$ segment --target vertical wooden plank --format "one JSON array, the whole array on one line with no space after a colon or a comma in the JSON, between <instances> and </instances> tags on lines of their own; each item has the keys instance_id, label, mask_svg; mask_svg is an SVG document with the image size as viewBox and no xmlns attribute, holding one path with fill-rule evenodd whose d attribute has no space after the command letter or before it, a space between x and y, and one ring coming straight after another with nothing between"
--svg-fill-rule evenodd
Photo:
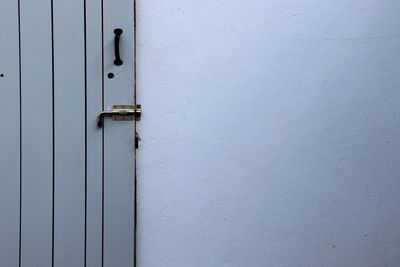
<instances>
[{"instance_id":1,"label":"vertical wooden plank","mask_svg":"<svg viewBox=\"0 0 400 267\"><path fill-rule=\"evenodd\" d=\"M85 225L85 95L85 62L84 39L84 1L78 0L53 0L54 46L54 67L55 113L55 171L54 246L54 265L59 267L66 266L74 266L78 267L84 265Z\"/></svg>"},{"instance_id":2,"label":"vertical wooden plank","mask_svg":"<svg viewBox=\"0 0 400 267\"><path fill-rule=\"evenodd\" d=\"M21 234L21 266L51 266L52 252L52 169L52 77L52 66L51 5L50 1L44 0L33 1L25 0L20 0L21 8L21 84L22 106L22 191Z\"/></svg>"},{"instance_id":3,"label":"vertical wooden plank","mask_svg":"<svg viewBox=\"0 0 400 267\"><path fill-rule=\"evenodd\" d=\"M19 54L18 1L7 0L0 3L0 33L1 37L0 48L0 111L1 117L0 122L2 126L0 133L0 209L0 255L1 265L13 267L18 266L19 256L19 223L20 201L20 115Z\"/></svg>"},{"instance_id":4,"label":"vertical wooden plank","mask_svg":"<svg viewBox=\"0 0 400 267\"><path fill-rule=\"evenodd\" d=\"M134 122L119 122L106 120L104 128L104 266L133 266L134 260L134 184L134 155L135 151L134 142ZM105 108L111 108L113 104L130 104L134 102L133 96L134 90L134 35L134 8L132 0L122 0L118 1L104 0L104 74L113 73L115 78L105 80L104 94ZM119 66L114 65L114 28L121 28L123 32L120 45L123 65Z\"/></svg>"},{"instance_id":5,"label":"vertical wooden plank","mask_svg":"<svg viewBox=\"0 0 400 267\"><path fill-rule=\"evenodd\" d=\"M87 208L86 212L87 216L86 247L86 267L99 267L102 263L102 130L98 128L96 120L98 112L102 110L102 87L103 83L102 60L102 8L101 1L95 0L86 0L86 43L87 65Z\"/></svg>"}]
</instances>

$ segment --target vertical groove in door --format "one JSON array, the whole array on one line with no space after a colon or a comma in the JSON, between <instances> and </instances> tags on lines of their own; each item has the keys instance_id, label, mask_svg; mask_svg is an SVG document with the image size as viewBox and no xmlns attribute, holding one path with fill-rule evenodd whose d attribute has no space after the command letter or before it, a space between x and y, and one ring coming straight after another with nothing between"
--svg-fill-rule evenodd
<instances>
[{"instance_id":1,"label":"vertical groove in door","mask_svg":"<svg viewBox=\"0 0 400 267\"><path fill-rule=\"evenodd\" d=\"M52 254L51 258L52 262L52 267L54 267L54 250L55 230L55 223L54 225L55 219L55 91L54 84L55 86L54 79L54 5L53 0L51 0L51 43L52 57L51 55L52 63Z\"/></svg>"},{"instance_id":2,"label":"vertical groove in door","mask_svg":"<svg viewBox=\"0 0 400 267\"><path fill-rule=\"evenodd\" d=\"M138 147L136 147L136 144L138 144L139 140L136 140L137 136L136 121L134 123L135 146L134 155L134 169L135 173L134 178L135 179L134 184L134 252L133 250L134 258L134 266L136 267L137 265L137 201L137 194L138 190L137 185L138 185L137 178L137 151ZM134 53L133 63L134 87L134 102L136 105L137 101L136 97L137 81L137 70L136 68L137 64L136 59L137 61L137 32L136 28L137 24L136 17L136 7L137 1L135 0L133 4L134 6L133 18L134 22L134 41L133 45L134 49L133 53Z\"/></svg>"},{"instance_id":3,"label":"vertical groove in door","mask_svg":"<svg viewBox=\"0 0 400 267\"><path fill-rule=\"evenodd\" d=\"M84 154L85 160L84 173L85 179L84 192L85 196L84 219L84 266L86 267L87 261L87 183L88 185L87 178L87 132L88 134L87 127L87 34L86 17L87 19L86 12L86 0L83 0L83 13L84 17L83 21L84 25L84 77L84 85L85 89L84 96L84 101L85 105L84 110L84 128L85 140L84 138L85 148Z\"/></svg>"},{"instance_id":4,"label":"vertical groove in door","mask_svg":"<svg viewBox=\"0 0 400 267\"><path fill-rule=\"evenodd\" d=\"M21 242L22 210L22 92L21 85L22 87L21 76L21 21L20 17L21 15L20 0L18 0L18 51L19 77L19 229L18 262L18 266L21 267Z\"/></svg>"},{"instance_id":5,"label":"vertical groove in door","mask_svg":"<svg viewBox=\"0 0 400 267\"><path fill-rule=\"evenodd\" d=\"M102 167L101 165L102 171L102 187L101 185L102 191L102 235L101 262L101 266L103 267L104 265L104 146L105 142L103 141L105 140L104 133L105 135L104 127L102 127ZM104 69L104 0L101 0L101 44L102 54L101 52L102 60L102 109L103 111L105 106L104 103L104 74L105 76Z\"/></svg>"}]
</instances>

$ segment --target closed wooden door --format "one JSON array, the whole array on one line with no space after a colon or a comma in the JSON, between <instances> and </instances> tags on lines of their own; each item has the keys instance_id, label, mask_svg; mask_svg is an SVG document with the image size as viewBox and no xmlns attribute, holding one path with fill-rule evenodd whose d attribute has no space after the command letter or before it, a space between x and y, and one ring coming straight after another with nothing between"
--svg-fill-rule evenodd
<instances>
[{"instance_id":1,"label":"closed wooden door","mask_svg":"<svg viewBox=\"0 0 400 267\"><path fill-rule=\"evenodd\" d=\"M0 110L1 114L0 153L0 266L10 267L17 266L134 266L134 218L135 150L133 121L113 121L105 116L102 128L97 125L98 112L109 110L116 104L134 104L134 9L132 1L90 0L48 0L28 1L0 0ZM123 64L115 64L117 45ZM123 29L117 43L116 28Z\"/></svg>"}]
</instances>

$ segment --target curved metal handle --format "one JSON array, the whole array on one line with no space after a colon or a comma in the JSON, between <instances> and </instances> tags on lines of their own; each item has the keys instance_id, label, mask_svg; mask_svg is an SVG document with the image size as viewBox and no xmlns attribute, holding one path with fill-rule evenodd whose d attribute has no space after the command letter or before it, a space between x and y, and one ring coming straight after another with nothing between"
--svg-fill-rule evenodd
<instances>
[{"instance_id":1,"label":"curved metal handle","mask_svg":"<svg viewBox=\"0 0 400 267\"><path fill-rule=\"evenodd\" d=\"M100 129L103 126L104 122L104 117L106 116L110 116L112 115L112 111L102 111L98 113L97 120L97 124Z\"/></svg>"},{"instance_id":2,"label":"curved metal handle","mask_svg":"<svg viewBox=\"0 0 400 267\"><path fill-rule=\"evenodd\" d=\"M120 57L120 47L119 49L120 43L120 39L121 35L123 32L123 30L119 28L115 28L117 29L114 29L115 39L114 38L115 45L114 43L115 57L114 64L118 66L122 65L123 63L123 62Z\"/></svg>"}]
</instances>

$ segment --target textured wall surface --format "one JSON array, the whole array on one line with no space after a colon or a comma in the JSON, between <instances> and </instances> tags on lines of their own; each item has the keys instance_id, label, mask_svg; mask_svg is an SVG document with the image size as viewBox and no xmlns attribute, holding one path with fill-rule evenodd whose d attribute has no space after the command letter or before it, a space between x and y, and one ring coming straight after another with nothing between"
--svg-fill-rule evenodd
<instances>
[{"instance_id":1,"label":"textured wall surface","mask_svg":"<svg viewBox=\"0 0 400 267\"><path fill-rule=\"evenodd\" d=\"M233 0L173 1L147 0L137 2L137 31L138 102L143 105L144 113L138 129L142 139L138 157L138 266L208 267L235 266L251 267L274 266L400 266L400 2L396 0Z\"/></svg>"}]
</instances>

